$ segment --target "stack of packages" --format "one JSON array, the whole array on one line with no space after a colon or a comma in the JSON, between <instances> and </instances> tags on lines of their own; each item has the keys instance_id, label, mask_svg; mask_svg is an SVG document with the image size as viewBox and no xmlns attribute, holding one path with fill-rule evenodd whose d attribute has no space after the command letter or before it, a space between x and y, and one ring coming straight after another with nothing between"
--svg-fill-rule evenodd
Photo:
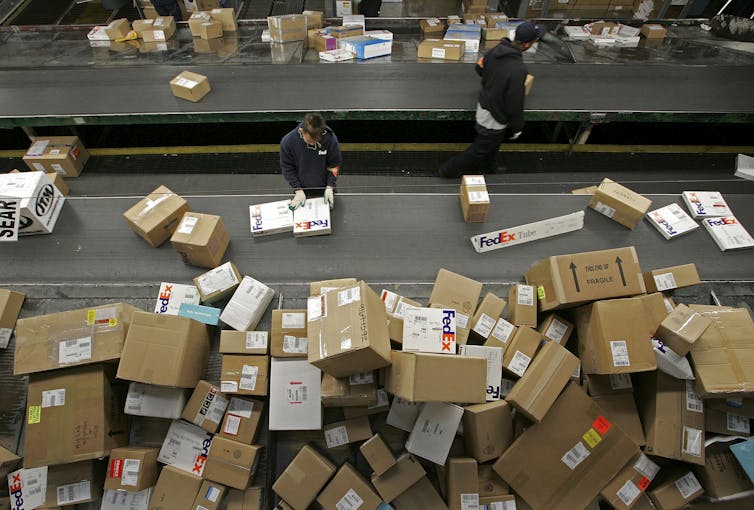
<instances>
[{"instance_id":1,"label":"stack of packages","mask_svg":"<svg viewBox=\"0 0 754 510\"><path fill-rule=\"evenodd\" d=\"M188 19L188 24L193 38L194 52L201 54L215 54L219 57L226 57L233 54L238 49L237 25L234 10L230 8L214 8L207 10L195 10Z\"/></svg>"},{"instance_id":2,"label":"stack of packages","mask_svg":"<svg viewBox=\"0 0 754 510\"><path fill-rule=\"evenodd\" d=\"M323 14L315 11L307 11L304 38L308 47L318 52L320 59L327 61L334 62L349 60L356 58L361 60L390 55L392 51L393 33L387 30L366 30L365 19L364 15L344 15L342 21L342 25L325 27ZM275 41L272 19L281 17L268 17L271 40Z\"/></svg>"}]
</instances>

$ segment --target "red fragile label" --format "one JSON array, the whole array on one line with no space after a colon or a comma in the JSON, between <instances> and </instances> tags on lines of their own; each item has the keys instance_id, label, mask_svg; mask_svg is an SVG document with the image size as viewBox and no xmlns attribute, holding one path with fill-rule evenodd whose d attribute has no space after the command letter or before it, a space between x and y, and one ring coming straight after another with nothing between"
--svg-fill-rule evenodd
<instances>
[{"instance_id":1,"label":"red fragile label","mask_svg":"<svg viewBox=\"0 0 754 510\"><path fill-rule=\"evenodd\" d=\"M592 424L592 426L600 435L605 435L611 427L611 423L601 415L596 418Z\"/></svg>"},{"instance_id":2,"label":"red fragile label","mask_svg":"<svg viewBox=\"0 0 754 510\"><path fill-rule=\"evenodd\" d=\"M109 477L117 479L122 477L123 465L124 461L123 459L113 459L110 463Z\"/></svg>"},{"instance_id":3,"label":"red fragile label","mask_svg":"<svg viewBox=\"0 0 754 510\"><path fill-rule=\"evenodd\" d=\"M638 485L638 487L642 490L640 491L645 491L651 482L651 481L648 477L644 476L640 481Z\"/></svg>"}]
</instances>

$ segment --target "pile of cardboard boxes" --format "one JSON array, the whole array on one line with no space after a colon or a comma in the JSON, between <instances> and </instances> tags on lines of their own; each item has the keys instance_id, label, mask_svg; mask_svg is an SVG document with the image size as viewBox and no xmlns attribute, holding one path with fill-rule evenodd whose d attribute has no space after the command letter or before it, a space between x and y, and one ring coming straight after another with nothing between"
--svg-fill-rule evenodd
<instances>
[{"instance_id":1,"label":"pile of cardboard boxes","mask_svg":"<svg viewBox=\"0 0 754 510\"><path fill-rule=\"evenodd\" d=\"M663 41L667 33L667 29L662 24L648 23L636 27L615 22L597 21L583 26L564 26L564 33L569 40L587 40L598 46L635 47L639 45L643 36L645 45L659 44Z\"/></svg>"}]
</instances>

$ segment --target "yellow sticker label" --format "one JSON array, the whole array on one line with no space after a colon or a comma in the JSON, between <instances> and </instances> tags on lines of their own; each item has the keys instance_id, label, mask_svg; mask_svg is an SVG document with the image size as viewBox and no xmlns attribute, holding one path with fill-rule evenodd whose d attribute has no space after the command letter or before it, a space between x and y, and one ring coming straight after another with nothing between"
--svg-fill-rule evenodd
<instances>
[{"instance_id":1,"label":"yellow sticker label","mask_svg":"<svg viewBox=\"0 0 754 510\"><path fill-rule=\"evenodd\" d=\"M110 318L108 322L110 327L114 327L117 326L118 323L117 318Z\"/></svg>"},{"instance_id":2,"label":"yellow sticker label","mask_svg":"<svg viewBox=\"0 0 754 510\"><path fill-rule=\"evenodd\" d=\"M37 424L41 422L41 412L42 406L30 406L28 412L28 424Z\"/></svg>"},{"instance_id":3,"label":"yellow sticker label","mask_svg":"<svg viewBox=\"0 0 754 510\"><path fill-rule=\"evenodd\" d=\"M545 290L543 286L538 286L537 289L537 295L539 300L544 300L545 298Z\"/></svg>"},{"instance_id":4,"label":"yellow sticker label","mask_svg":"<svg viewBox=\"0 0 754 510\"><path fill-rule=\"evenodd\" d=\"M91 309L87 311L87 325L94 325L96 321L96 311L97 310Z\"/></svg>"},{"instance_id":5,"label":"yellow sticker label","mask_svg":"<svg viewBox=\"0 0 754 510\"><path fill-rule=\"evenodd\" d=\"M602 438L598 432L594 428L590 428L582 437L587 444L592 448L593 448L602 441Z\"/></svg>"}]
</instances>

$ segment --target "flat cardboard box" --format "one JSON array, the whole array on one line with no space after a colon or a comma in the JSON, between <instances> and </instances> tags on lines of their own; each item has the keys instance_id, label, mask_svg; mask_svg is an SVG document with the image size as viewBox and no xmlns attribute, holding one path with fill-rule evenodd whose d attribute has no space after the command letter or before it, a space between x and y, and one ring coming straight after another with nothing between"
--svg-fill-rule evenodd
<instances>
[{"instance_id":1,"label":"flat cardboard box","mask_svg":"<svg viewBox=\"0 0 754 510\"><path fill-rule=\"evenodd\" d=\"M513 441L513 422L511 405L503 400L483 404L470 405L464 408L463 421L463 429L466 453L480 463L498 459Z\"/></svg>"},{"instance_id":2,"label":"flat cardboard box","mask_svg":"<svg viewBox=\"0 0 754 510\"><path fill-rule=\"evenodd\" d=\"M624 393L628 393L633 394L633 385L630 374L612 374L608 375L584 374L585 386L590 396L597 396Z\"/></svg>"},{"instance_id":3,"label":"flat cardboard box","mask_svg":"<svg viewBox=\"0 0 754 510\"><path fill-rule=\"evenodd\" d=\"M178 315L181 304L193 304L198 305L200 301L198 291L194 285L186 285L167 282L162 282L155 305L154 313L161 314Z\"/></svg>"},{"instance_id":4,"label":"flat cardboard box","mask_svg":"<svg viewBox=\"0 0 754 510\"><path fill-rule=\"evenodd\" d=\"M333 448L351 443L363 441L371 437L372 431L368 416L351 419L330 424L323 427L325 440L326 444L328 448Z\"/></svg>"},{"instance_id":5,"label":"flat cardboard box","mask_svg":"<svg viewBox=\"0 0 754 510\"><path fill-rule=\"evenodd\" d=\"M219 352L223 354L267 355L270 352L268 339L269 335L267 331L243 331L221 330L220 339Z\"/></svg>"},{"instance_id":6,"label":"flat cardboard box","mask_svg":"<svg viewBox=\"0 0 754 510\"><path fill-rule=\"evenodd\" d=\"M522 326L537 327L537 303L535 297L535 288L529 285L513 284L509 291L509 322L518 326Z\"/></svg>"},{"instance_id":7,"label":"flat cardboard box","mask_svg":"<svg viewBox=\"0 0 754 510\"><path fill-rule=\"evenodd\" d=\"M448 510L447 505L427 477L425 476L391 502L392 507L396 510Z\"/></svg>"},{"instance_id":8,"label":"flat cardboard box","mask_svg":"<svg viewBox=\"0 0 754 510\"><path fill-rule=\"evenodd\" d=\"M384 502L389 503L407 491L416 483L427 476L424 469L418 461L407 452L398 458L395 465L381 475L372 475L371 481L376 490L382 498Z\"/></svg>"},{"instance_id":9,"label":"flat cardboard box","mask_svg":"<svg viewBox=\"0 0 754 510\"><path fill-rule=\"evenodd\" d=\"M537 329L545 341L551 341L565 346L574 330L575 326L570 322L559 315L552 313L547 316L540 324Z\"/></svg>"},{"instance_id":10,"label":"flat cardboard box","mask_svg":"<svg viewBox=\"0 0 754 510\"><path fill-rule=\"evenodd\" d=\"M392 451L379 434L375 434L374 436L363 443L360 447L360 451L368 463L372 470L374 475L378 476L384 473L396 464L396 459Z\"/></svg>"},{"instance_id":11,"label":"flat cardboard box","mask_svg":"<svg viewBox=\"0 0 754 510\"><path fill-rule=\"evenodd\" d=\"M502 376L503 348L499 347L471 345L461 345L459 348L459 354L463 356L476 357L482 357L487 360L486 377L486 395L487 401L501 400L501 384Z\"/></svg>"},{"instance_id":12,"label":"flat cardboard box","mask_svg":"<svg viewBox=\"0 0 754 510\"><path fill-rule=\"evenodd\" d=\"M474 343L484 343L490 336L507 303L505 300L488 291L484 297L474 314L471 320L469 338Z\"/></svg>"},{"instance_id":13,"label":"flat cardboard box","mask_svg":"<svg viewBox=\"0 0 754 510\"><path fill-rule=\"evenodd\" d=\"M420 58L426 58L447 60L460 61L463 57L465 53L465 42L456 40L429 39L425 39L419 43L417 57ZM436 35L441 36L441 32Z\"/></svg>"},{"instance_id":14,"label":"flat cardboard box","mask_svg":"<svg viewBox=\"0 0 754 510\"><path fill-rule=\"evenodd\" d=\"M741 495L743 493L754 491L754 483L748 478L729 446L745 442L739 438L719 438L707 441L705 448L705 465L692 467L697 478L704 489L705 494L715 499L728 498Z\"/></svg>"},{"instance_id":15,"label":"flat cardboard box","mask_svg":"<svg viewBox=\"0 0 754 510\"><path fill-rule=\"evenodd\" d=\"M112 385L113 379L112 367L95 365L70 368L62 371L53 371L30 376L26 410L26 429L24 453L24 468L62 464L105 457L112 449L126 445L128 441L126 418L122 411L125 388Z\"/></svg>"},{"instance_id":16,"label":"flat cardboard box","mask_svg":"<svg viewBox=\"0 0 754 510\"><path fill-rule=\"evenodd\" d=\"M130 30L130 25L129 21L125 18L120 18L112 21L105 27L105 32L110 40L115 40L125 38L128 34Z\"/></svg>"},{"instance_id":17,"label":"flat cardboard box","mask_svg":"<svg viewBox=\"0 0 754 510\"><path fill-rule=\"evenodd\" d=\"M298 453L273 484L272 490L295 510L307 510L337 470L335 465L309 445L304 445Z\"/></svg>"},{"instance_id":18,"label":"flat cardboard box","mask_svg":"<svg viewBox=\"0 0 754 510\"><path fill-rule=\"evenodd\" d=\"M615 510L629 510L639 503L642 495L657 474L660 468L642 452L627 464L602 490L600 494Z\"/></svg>"},{"instance_id":19,"label":"flat cardboard box","mask_svg":"<svg viewBox=\"0 0 754 510\"><path fill-rule=\"evenodd\" d=\"M162 184L146 197L133 206L124 213L124 217L134 232L145 240L153 247L157 247L169 239L177 228L180 220L189 209L189 203Z\"/></svg>"},{"instance_id":20,"label":"flat cardboard box","mask_svg":"<svg viewBox=\"0 0 754 510\"><path fill-rule=\"evenodd\" d=\"M468 317L473 315L477 307L481 293L482 283L452 272L446 269L439 269L429 300L429 305L436 304L440 304L450 308L454 308L456 312L464 314Z\"/></svg>"},{"instance_id":21,"label":"flat cardboard box","mask_svg":"<svg viewBox=\"0 0 754 510\"><path fill-rule=\"evenodd\" d=\"M5 289L0 289L0 349L4 349L8 346L25 298L25 294Z\"/></svg>"},{"instance_id":22,"label":"flat cardboard box","mask_svg":"<svg viewBox=\"0 0 754 510\"><path fill-rule=\"evenodd\" d=\"M410 453L440 465L444 465L446 461L464 412L462 407L444 402L428 402L422 408L406 442L406 450Z\"/></svg>"},{"instance_id":23,"label":"flat cardboard box","mask_svg":"<svg viewBox=\"0 0 754 510\"><path fill-rule=\"evenodd\" d=\"M506 399L518 412L535 422L540 423L559 395L568 383L573 373L579 367L579 360L565 348L554 342L546 342L524 374L516 383Z\"/></svg>"},{"instance_id":24,"label":"flat cardboard box","mask_svg":"<svg viewBox=\"0 0 754 510\"><path fill-rule=\"evenodd\" d=\"M237 29L237 25L233 8L213 8L209 11L212 19L222 23L223 32L235 32Z\"/></svg>"},{"instance_id":25,"label":"flat cardboard box","mask_svg":"<svg viewBox=\"0 0 754 510\"><path fill-rule=\"evenodd\" d=\"M403 322L402 351L435 353L440 354L456 354L456 334L456 313L455 309L439 308L409 308L405 313Z\"/></svg>"},{"instance_id":26,"label":"flat cardboard box","mask_svg":"<svg viewBox=\"0 0 754 510\"><path fill-rule=\"evenodd\" d=\"M526 326L520 326L515 331L511 339L505 349L503 359L503 368L509 373L519 377L523 376L534 358L541 344L542 338L540 334L535 330Z\"/></svg>"},{"instance_id":27,"label":"flat cardboard box","mask_svg":"<svg viewBox=\"0 0 754 510\"><path fill-rule=\"evenodd\" d=\"M528 428L505 452L492 467L534 510L546 509L550 510L584 508L596 497L600 489L609 482L639 450L619 427L614 425L604 414L603 410L588 397L577 385L569 384L542 421Z\"/></svg>"},{"instance_id":28,"label":"flat cardboard box","mask_svg":"<svg viewBox=\"0 0 754 510\"><path fill-rule=\"evenodd\" d=\"M79 176L89 158L88 152L77 136L62 136L58 137L35 138L32 144L22 158L32 171L53 172L57 175L71 178Z\"/></svg>"},{"instance_id":29,"label":"flat cardboard box","mask_svg":"<svg viewBox=\"0 0 754 510\"><path fill-rule=\"evenodd\" d=\"M645 452L651 455L700 465L704 465L704 411L702 402L694 387L694 381L680 380L659 371L639 375L634 377L636 401L642 423L646 441Z\"/></svg>"},{"instance_id":30,"label":"flat cardboard box","mask_svg":"<svg viewBox=\"0 0 754 510\"><path fill-rule=\"evenodd\" d=\"M647 493L652 502L658 510L673 510L685 508L688 503L704 493L704 490L697 479L691 471L681 471L659 485L654 486Z\"/></svg>"},{"instance_id":31,"label":"flat cardboard box","mask_svg":"<svg viewBox=\"0 0 754 510\"><path fill-rule=\"evenodd\" d=\"M111 449L104 485L105 490L121 490L131 492L138 492L154 486L157 481L159 473L157 459L159 448L128 447Z\"/></svg>"},{"instance_id":32,"label":"flat cardboard box","mask_svg":"<svg viewBox=\"0 0 754 510\"><path fill-rule=\"evenodd\" d=\"M322 506L323 510L340 510L348 508L356 508L366 510L377 510L381 503L381 499L370 485L355 468L346 462L322 491L317 498L317 502Z\"/></svg>"},{"instance_id":33,"label":"flat cardboard box","mask_svg":"<svg viewBox=\"0 0 754 510\"><path fill-rule=\"evenodd\" d=\"M255 329L272 300L274 296L274 290L263 283L249 276L244 276L227 305L220 316L221 320L231 327L239 331L247 331Z\"/></svg>"},{"instance_id":34,"label":"flat cardboard box","mask_svg":"<svg viewBox=\"0 0 754 510\"><path fill-rule=\"evenodd\" d=\"M166 466L162 470L149 503L149 510L162 510L170 508L190 508L202 484L202 478L196 475L171 466Z\"/></svg>"},{"instance_id":35,"label":"flat cardboard box","mask_svg":"<svg viewBox=\"0 0 754 510\"><path fill-rule=\"evenodd\" d=\"M646 442L641 422L636 404L634 400L634 395L630 393L618 393L592 397L596 403L605 410L606 416L618 424L635 444L640 447L644 446Z\"/></svg>"},{"instance_id":36,"label":"flat cardboard box","mask_svg":"<svg viewBox=\"0 0 754 510\"><path fill-rule=\"evenodd\" d=\"M266 356L224 355L223 354L220 379L222 392L232 394L266 396L268 391L268 379L270 358Z\"/></svg>"},{"instance_id":37,"label":"flat cardboard box","mask_svg":"<svg viewBox=\"0 0 754 510\"><path fill-rule=\"evenodd\" d=\"M354 286L358 284L358 280L354 278L342 278L338 279L335 279L310 282L310 296L318 296L334 290Z\"/></svg>"},{"instance_id":38,"label":"flat cardboard box","mask_svg":"<svg viewBox=\"0 0 754 510\"><path fill-rule=\"evenodd\" d=\"M182 317L155 314L144 312L134 312L119 364L117 376L121 379L159 385L187 388L194 388L204 374L209 356L209 340L206 326L196 321ZM164 360L173 360L169 365Z\"/></svg>"},{"instance_id":39,"label":"flat cardboard box","mask_svg":"<svg viewBox=\"0 0 754 510\"><path fill-rule=\"evenodd\" d=\"M307 358L308 354L307 325L305 309L278 309L272 311L271 338L271 355L275 357L284 357Z\"/></svg>"},{"instance_id":40,"label":"flat cardboard box","mask_svg":"<svg viewBox=\"0 0 754 510\"><path fill-rule=\"evenodd\" d=\"M229 234L220 216L193 212L185 212L176 230L170 239L171 243L182 259L184 263L211 269L220 265L230 241Z\"/></svg>"},{"instance_id":41,"label":"flat cardboard box","mask_svg":"<svg viewBox=\"0 0 754 510\"><path fill-rule=\"evenodd\" d=\"M343 377L384 367L390 365L390 345L385 308L379 297L364 281L354 286L327 293L322 296L309 298L307 306L308 331L308 361L325 372L336 377Z\"/></svg>"},{"instance_id":42,"label":"flat cardboard box","mask_svg":"<svg viewBox=\"0 0 754 510\"><path fill-rule=\"evenodd\" d=\"M241 490L246 489L249 485L259 459L260 451L264 446L243 444L223 437L214 437L208 456L203 475L207 479Z\"/></svg>"},{"instance_id":43,"label":"flat cardboard box","mask_svg":"<svg viewBox=\"0 0 754 510\"><path fill-rule=\"evenodd\" d=\"M307 37L307 20L306 16L299 14L290 14L278 16L269 16L267 18L271 41L279 43L284 43L296 41L305 41Z\"/></svg>"},{"instance_id":44,"label":"flat cardboard box","mask_svg":"<svg viewBox=\"0 0 754 510\"><path fill-rule=\"evenodd\" d=\"M646 272L643 275L645 285L647 293L656 292L662 292L673 289L685 287L697 284L701 281L695 264L690 263L676 266L661 268Z\"/></svg>"},{"instance_id":45,"label":"flat cardboard box","mask_svg":"<svg viewBox=\"0 0 754 510\"><path fill-rule=\"evenodd\" d=\"M478 508L478 482L477 461L471 458L452 458L448 461L447 476L447 501L449 510L466 510L469 506Z\"/></svg>"},{"instance_id":46,"label":"flat cardboard box","mask_svg":"<svg viewBox=\"0 0 754 510\"><path fill-rule=\"evenodd\" d=\"M316 197L307 199L304 205L294 210L293 214L294 224L293 233L294 237L308 237L313 236L326 235L331 233L331 228L330 209L322 197Z\"/></svg>"},{"instance_id":47,"label":"flat cardboard box","mask_svg":"<svg viewBox=\"0 0 754 510\"><path fill-rule=\"evenodd\" d=\"M160 386L131 381L126 399L124 413L130 415L169 419L179 419L189 397L189 390L182 388L177 388L166 386Z\"/></svg>"},{"instance_id":48,"label":"flat cardboard box","mask_svg":"<svg viewBox=\"0 0 754 510\"><path fill-rule=\"evenodd\" d=\"M656 332L655 336L680 356L684 356L690 351L694 344L709 326L712 322L709 318L691 309L685 305L679 304L662 322Z\"/></svg>"},{"instance_id":49,"label":"flat cardboard box","mask_svg":"<svg viewBox=\"0 0 754 510\"><path fill-rule=\"evenodd\" d=\"M478 223L483 223L486 219L490 204L489 194L488 193L485 180L483 175L463 175L460 190L460 200L463 217L465 222Z\"/></svg>"},{"instance_id":50,"label":"flat cardboard box","mask_svg":"<svg viewBox=\"0 0 754 510\"><path fill-rule=\"evenodd\" d=\"M318 368L313 366L306 360L272 358L270 373L269 430L319 430L322 426L322 416L320 392L320 388L322 373Z\"/></svg>"},{"instance_id":51,"label":"flat cardboard box","mask_svg":"<svg viewBox=\"0 0 754 510\"><path fill-rule=\"evenodd\" d=\"M241 491L234 489L229 489L225 499L227 510L263 510L263 505L265 494L264 487L249 487L245 491Z\"/></svg>"},{"instance_id":52,"label":"flat cardboard box","mask_svg":"<svg viewBox=\"0 0 754 510\"><path fill-rule=\"evenodd\" d=\"M204 380L199 381L182 413L181 418L194 424L211 433L217 432L223 420L228 404L228 400L219 388Z\"/></svg>"},{"instance_id":53,"label":"flat cardboard box","mask_svg":"<svg viewBox=\"0 0 754 510\"><path fill-rule=\"evenodd\" d=\"M645 292L645 286L634 246L613 249L549 257L531 267L525 274L527 284L536 286L539 303L539 310L543 312L566 307L572 307L590 301L641 294Z\"/></svg>"},{"instance_id":54,"label":"flat cardboard box","mask_svg":"<svg viewBox=\"0 0 754 510\"><path fill-rule=\"evenodd\" d=\"M460 356L392 351L392 365L386 369L385 390L410 402L447 402L486 403L486 359Z\"/></svg>"},{"instance_id":55,"label":"flat cardboard box","mask_svg":"<svg viewBox=\"0 0 754 510\"><path fill-rule=\"evenodd\" d=\"M195 510L217 510L222 502L227 490L225 486L209 481L203 481L199 491L193 503L191 508Z\"/></svg>"},{"instance_id":56,"label":"flat cardboard box","mask_svg":"<svg viewBox=\"0 0 754 510\"><path fill-rule=\"evenodd\" d=\"M173 96L193 102L198 102L211 91L211 87L208 77L200 74L187 71L183 71L173 78L169 83Z\"/></svg>"},{"instance_id":57,"label":"flat cardboard box","mask_svg":"<svg viewBox=\"0 0 754 510\"><path fill-rule=\"evenodd\" d=\"M202 303L214 303L233 294L240 284L242 277L236 266L231 261L226 263L202 274L194 279L193 282L199 292Z\"/></svg>"},{"instance_id":58,"label":"flat cardboard box","mask_svg":"<svg viewBox=\"0 0 754 510\"><path fill-rule=\"evenodd\" d=\"M104 463L90 460L62 465L50 466L47 471L47 484L45 501L41 508L55 508L90 502L99 500L102 495L102 489L104 469Z\"/></svg>"},{"instance_id":59,"label":"flat cardboard box","mask_svg":"<svg viewBox=\"0 0 754 510\"><path fill-rule=\"evenodd\" d=\"M4 196L3 207L3 214L11 216L5 220L0 231L5 238L14 239L20 236L52 233L66 199L53 184L51 178L43 171L9 173L0 175L0 196Z\"/></svg>"},{"instance_id":60,"label":"flat cardboard box","mask_svg":"<svg viewBox=\"0 0 754 510\"><path fill-rule=\"evenodd\" d=\"M367 372L362 374L357 374L344 378L336 378L327 374L323 374L321 388L321 394L323 407L362 407L375 405L378 401L376 383L372 372Z\"/></svg>"},{"instance_id":61,"label":"flat cardboard box","mask_svg":"<svg viewBox=\"0 0 754 510\"><path fill-rule=\"evenodd\" d=\"M709 433L725 435L732 435L744 437L749 437L751 433L750 418L730 412L719 411L705 407L704 415L705 431Z\"/></svg>"},{"instance_id":62,"label":"flat cardboard box","mask_svg":"<svg viewBox=\"0 0 754 510\"><path fill-rule=\"evenodd\" d=\"M265 402L261 400L247 398L231 397L229 401L228 409L223 421L219 434L220 436L236 441L247 444L253 444L256 438L260 427L265 406Z\"/></svg>"}]
</instances>

